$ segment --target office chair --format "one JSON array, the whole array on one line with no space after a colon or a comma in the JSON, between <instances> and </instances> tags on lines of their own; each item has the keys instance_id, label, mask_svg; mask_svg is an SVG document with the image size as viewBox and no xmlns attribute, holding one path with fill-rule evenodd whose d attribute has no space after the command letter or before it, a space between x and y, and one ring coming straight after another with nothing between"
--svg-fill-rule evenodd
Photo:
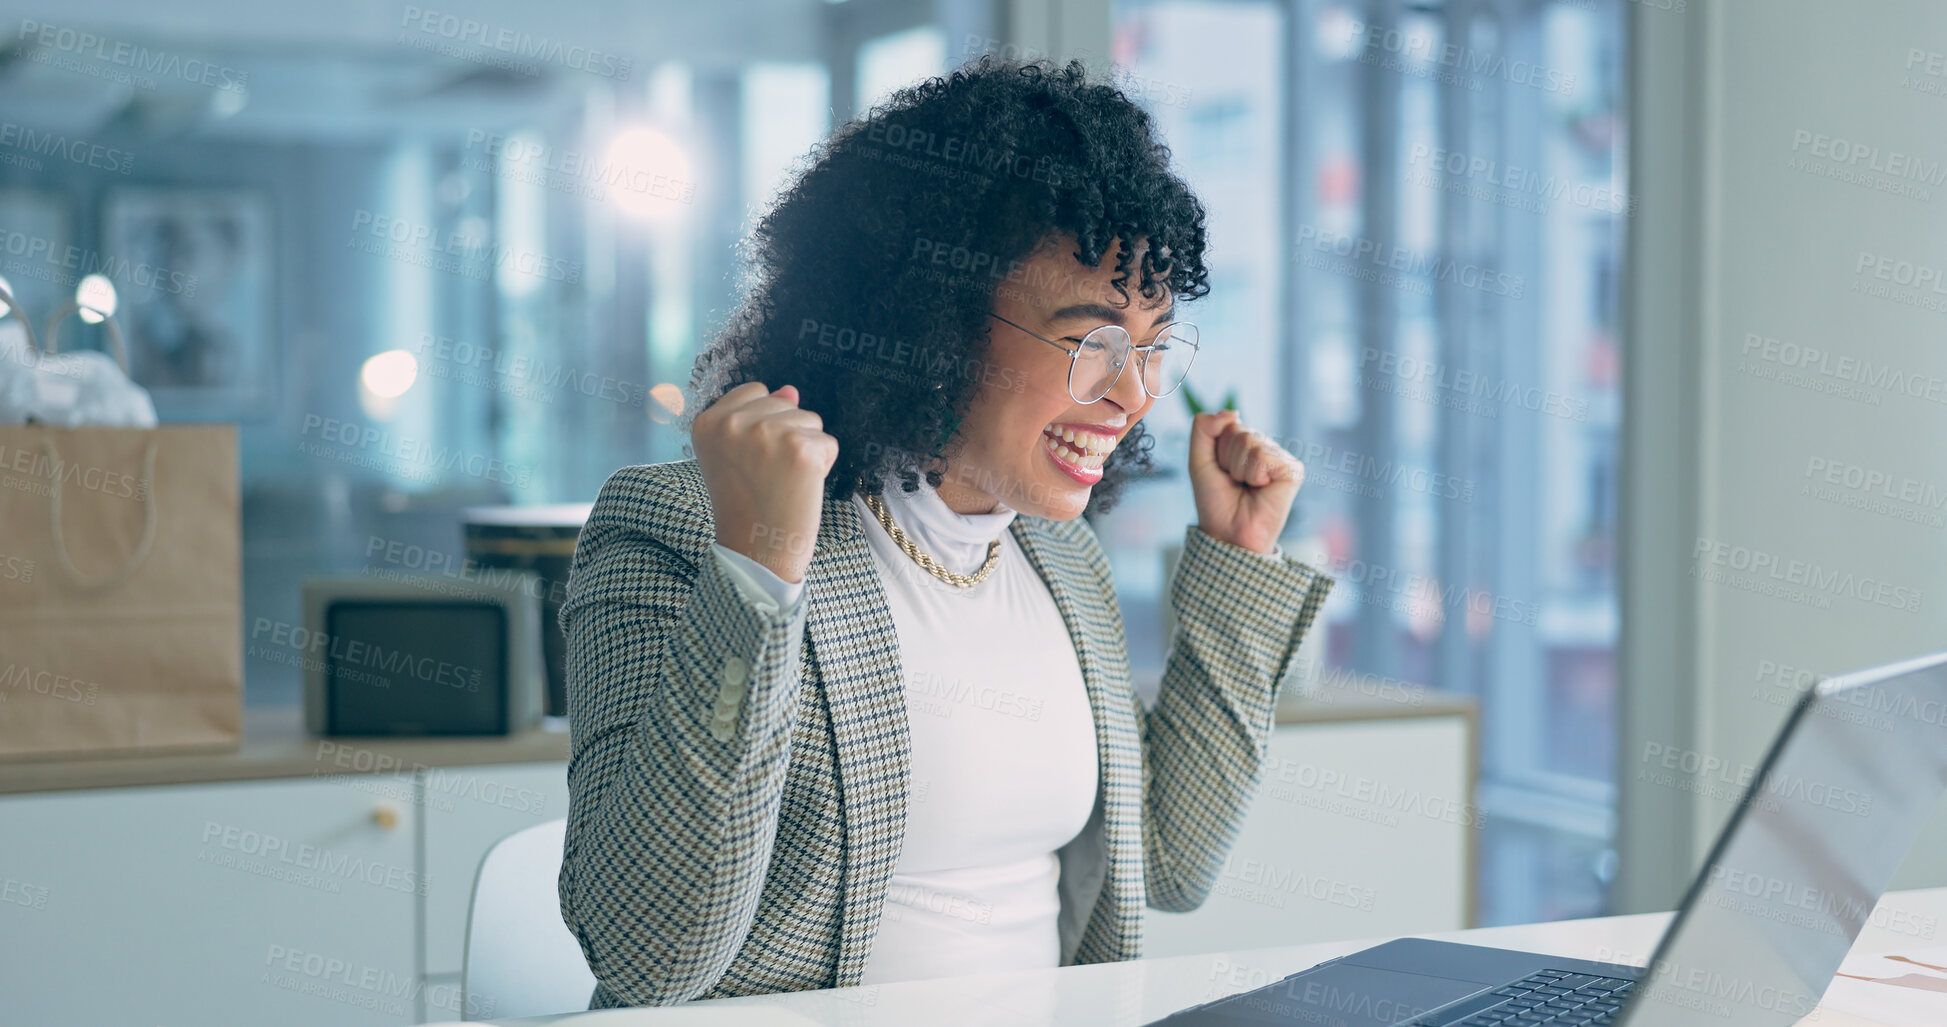
<instances>
[{"instance_id":1,"label":"office chair","mask_svg":"<svg viewBox=\"0 0 1947 1027\"><path fill-rule=\"evenodd\" d=\"M557 889L566 825L564 818L517 831L495 843L483 858L476 876L469 908L461 981L462 1016L467 1019L506 1018L586 1010L595 984L578 942L562 920Z\"/></svg>"}]
</instances>

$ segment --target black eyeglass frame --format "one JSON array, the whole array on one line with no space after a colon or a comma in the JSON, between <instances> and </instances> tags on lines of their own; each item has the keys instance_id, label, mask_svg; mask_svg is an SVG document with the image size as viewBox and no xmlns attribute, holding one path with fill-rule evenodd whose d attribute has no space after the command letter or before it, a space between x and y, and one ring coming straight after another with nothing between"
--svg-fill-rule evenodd
<instances>
[{"instance_id":1,"label":"black eyeglass frame","mask_svg":"<svg viewBox=\"0 0 1947 1027\"><path fill-rule=\"evenodd\" d=\"M1068 392L1076 402L1086 405L1098 402L1113 390L1129 360L1129 354L1138 353L1139 386L1145 395L1156 399L1171 394L1184 381L1200 347L1200 341L1186 343L1191 349L1190 360L1183 369L1184 378L1159 393L1151 393L1142 372L1155 345L1154 340L1178 326L1197 327L1193 322L1182 320L1170 321L1159 327L1150 337L1152 341L1140 346L1134 345L1134 337L1119 325L1105 324L1093 329L1083 337L1063 336L1063 340L1077 343L1076 348L1071 350L1055 340L1039 334L991 311L990 316L1069 354L1071 361L1067 378ZM1110 379L1102 394L1091 400L1083 400L1075 393L1073 380L1074 370L1088 337L1110 329L1120 330L1130 337L1131 343Z\"/></svg>"}]
</instances>

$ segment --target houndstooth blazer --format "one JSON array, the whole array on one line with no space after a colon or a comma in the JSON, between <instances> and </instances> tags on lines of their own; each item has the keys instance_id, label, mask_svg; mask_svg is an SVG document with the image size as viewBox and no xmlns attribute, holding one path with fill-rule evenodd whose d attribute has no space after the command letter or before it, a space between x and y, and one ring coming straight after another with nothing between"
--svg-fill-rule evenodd
<instances>
[{"instance_id":1,"label":"houndstooth blazer","mask_svg":"<svg viewBox=\"0 0 1947 1027\"><path fill-rule=\"evenodd\" d=\"M571 727L570 804L558 890L562 913L598 981L590 1008L847 986L860 982L902 843L907 798L908 734L899 643L857 508L847 500L826 500L801 604L774 614L752 603L714 558L711 499L694 459L621 469L606 482L577 541L561 622L567 633L567 694ZM1106 558L1085 519L1056 522L1019 514L1008 528L1049 589L1075 647L1093 712L1101 784L1089 825L1059 852L1062 965L1137 958L1144 905L1173 912L1197 909L1213 886L1255 789L1274 714L1275 692L1334 581L1293 558L1270 559L1189 528L1169 596L1179 624L1153 711L1132 692L1123 625Z\"/></svg>"}]
</instances>

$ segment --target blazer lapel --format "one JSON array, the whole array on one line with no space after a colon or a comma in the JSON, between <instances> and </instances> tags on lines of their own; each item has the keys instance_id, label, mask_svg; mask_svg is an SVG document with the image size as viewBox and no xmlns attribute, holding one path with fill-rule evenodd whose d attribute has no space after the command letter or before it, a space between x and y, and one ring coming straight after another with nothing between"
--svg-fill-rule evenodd
<instances>
[{"instance_id":1,"label":"blazer lapel","mask_svg":"<svg viewBox=\"0 0 1947 1027\"><path fill-rule=\"evenodd\" d=\"M859 983L878 927L886 888L901 853L906 818L910 744L901 649L883 586L864 535L863 519L848 499L825 501L817 545L807 576L806 643L829 709L843 808L845 883L835 987ZM1116 959L1134 951L1144 897L1141 860L1141 753L1125 652L1116 643L1109 607L1093 590L1093 573L1082 550L1039 519L1017 515L1009 529L1053 597L1076 652L1090 702L1097 744L1099 791L1109 864L1105 886L1114 899L1110 920L1096 925L1092 910L1081 913L1090 923L1083 942L1095 959Z\"/></svg>"},{"instance_id":2,"label":"blazer lapel","mask_svg":"<svg viewBox=\"0 0 1947 1027\"><path fill-rule=\"evenodd\" d=\"M845 880L835 987L858 983L880 920L884 892L902 849L909 771L909 735L905 707L902 653L883 587L862 529L862 519L849 500L826 500L807 581L805 638L828 706L841 793L845 860Z\"/></svg>"}]
</instances>

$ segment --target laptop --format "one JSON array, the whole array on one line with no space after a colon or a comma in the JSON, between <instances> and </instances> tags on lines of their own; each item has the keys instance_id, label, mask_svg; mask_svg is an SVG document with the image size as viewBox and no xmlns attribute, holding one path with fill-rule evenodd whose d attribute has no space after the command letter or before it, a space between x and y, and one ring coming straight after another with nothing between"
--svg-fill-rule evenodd
<instances>
[{"instance_id":1,"label":"laptop","mask_svg":"<svg viewBox=\"0 0 1947 1027\"><path fill-rule=\"evenodd\" d=\"M1686 753L1671 774L1672 786L1713 785L1743 790L1738 804L1646 967L1419 939L1401 939L1332 960L1260 988L1182 1010L1150 1027L1241 1027L1245 1025L1327 1025L1331 1027L1500 1027L1624 1025L1628 1027L1783 1027L1811 1014L1947 787L1947 652L1819 681L1798 697L1759 767L1734 768Z\"/></svg>"}]
</instances>

